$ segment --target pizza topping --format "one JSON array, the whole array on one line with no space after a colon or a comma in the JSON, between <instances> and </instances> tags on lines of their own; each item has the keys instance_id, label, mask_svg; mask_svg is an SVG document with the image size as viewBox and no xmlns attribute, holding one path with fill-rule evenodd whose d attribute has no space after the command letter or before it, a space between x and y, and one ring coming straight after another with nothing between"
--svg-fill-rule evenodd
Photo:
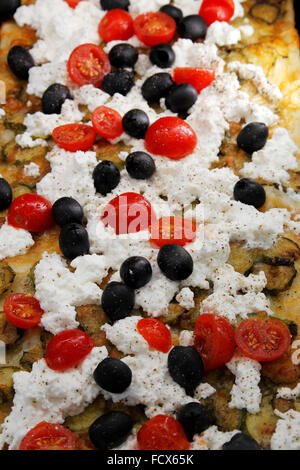
<instances>
[{"instance_id":1,"label":"pizza topping","mask_svg":"<svg viewBox=\"0 0 300 470\"><path fill-rule=\"evenodd\" d=\"M181 246L174 244L168 244L163 246L160 250L158 254L157 260L159 267L164 274L167 278L173 281L181 281L186 279L193 273L194 265L193 260L189 252L187 251Z\"/></svg>"},{"instance_id":2,"label":"pizza topping","mask_svg":"<svg viewBox=\"0 0 300 470\"><path fill-rule=\"evenodd\" d=\"M1 22L8 19L12 17L16 11L21 5L21 0L3 0L1 1L0 12L0 16Z\"/></svg>"},{"instance_id":3,"label":"pizza topping","mask_svg":"<svg viewBox=\"0 0 300 470\"><path fill-rule=\"evenodd\" d=\"M8 214L8 224L16 228L21 228L33 232L42 232L49 229L55 224L52 215L52 206L50 202L41 196L37 195L38 194L27 193L16 198L10 206Z\"/></svg>"},{"instance_id":4,"label":"pizza topping","mask_svg":"<svg viewBox=\"0 0 300 470\"><path fill-rule=\"evenodd\" d=\"M125 11L121 9L112 9L104 16L99 25L98 31L100 36L103 40L107 42L117 40L127 40L134 35L133 28L133 21L130 15Z\"/></svg>"},{"instance_id":5,"label":"pizza topping","mask_svg":"<svg viewBox=\"0 0 300 470\"><path fill-rule=\"evenodd\" d=\"M190 446L183 428L181 424L173 418L165 415L157 415L146 423L139 431L137 437L140 450L188 450Z\"/></svg>"},{"instance_id":6,"label":"pizza topping","mask_svg":"<svg viewBox=\"0 0 300 470\"><path fill-rule=\"evenodd\" d=\"M145 136L150 124L149 118L145 112L139 109L132 109L124 115L122 123L124 130L128 135L137 139L141 139L145 138Z\"/></svg>"},{"instance_id":7,"label":"pizza topping","mask_svg":"<svg viewBox=\"0 0 300 470\"><path fill-rule=\"evenodd\" d=\"M137 329L138 331L148 343L150 347L154 349L163 353L168 353L172 346L172 340L170 330L160 321L156 319L152 318L144 318L139 320L137 324Z\"/></svg>"},{"instance_id":8,"label":"pizza topping","mask_svg":"<svg viewBox=\"0 0 300 470\"><path fill-rule=\"evenodd\" d=\"M246 152L250 154L262 149L265 145L268 139L269 134L269 130L266 124L258 122L252 122L245 126L239 134L237 138L237 142L238 146Z\"/></svg>"},{"instance_id":9,"label":"pizza topping","mask_svg":"<svg viewBox=\"0 0 300 470\"><path fill-rule=\"evenodd\" d=\"M94 342L91 337L81 330L76 329L72 330L66 330L59 333L51 339L47 346L45 358L47 364L50 369L57 371L64 371L77 365L90 353L94 346Z\"/></svg>"},{"instance_id":10,"label":"pizza topping","mask_svg":"<svg viewBox=\"0 0 300 470\"><path fill-rule=\"evenodd\" d=\"M189 243L192 243L196 237L197 230L196 223L191 219L183 219L185 218L170 216L172 217L163 217L157 221L153 223L150 230L151 232L151 242L155 245L160 248L165 245L170 244L175 244L180 246L184 246Z\"/></svg>"},{"instance_id":11,"label":"pizza topping","mask_svg":"<svg viewBox=\"0 0 300 470\"><path fill-rule=\"evenodd\" d=\"M135 65L138 60L139 54L136 48L129 44L125 44L121 43L116 45L110 50L109 54L109 58L111 65L117 68L131 68Z\"/></svg>"},{"instance_id":12,"label":"pizza topping","mask_svg":"<svg viewBox=\"0 0 300 470\"><path fill-rule=\"evenodd\" d=\"M206 35L207 31L207 27L206 23L202 17L198 15L190 15L183 18L183 19L179 24L177 29L180 37L186 39L190 39L194 42L200 39L204 39Z\"/></svg>"},{"instance_id":13,"label":"pizza topping","mask_svg":"<svg viewBox=\"0 0 300 470\"><path fill-rule=\"evenodd\" d=\"M90 246L88 233L86 229L79 224L75 223L70 223L62 227L59 239L59 245L62 252L65 257L72 260L79 256L82 256L89 253Z\"/></svg>"},{"instance_id":14,"label":"pizza topping","mask_svg":"<svg viewBox=\"0 0 300 470\"><path fill-rule=\"evenodd\" d=\"M118 446L125 442L133 427L133 423L131 417L127 414L121 411L112 411L102 415L89 427L89 437L94 446L99 450L105 451Z\"/></svg>"},{"instance_id":15,"label":"pizza topping","mask_svg":"<svg viewBox=\"0 0 300 470\"><path fill-rule=\"evenodd\" d=\"M177 415L177 419L183 427L189 441L193 441L194 434L201 434L207 429L214 424L215 420L212 414L206 407L199 403L194 402L190 402L182 407L179 411Z\"/></svg>"},{"instance_id":16,"label":"pizza topping","mask_svg":"<svg viewBox=\"0 0 300 470\"><path fill-rule=\"evenodd\" d=\"M28 80L29 74L29 70L35 65L33 58L28 50L22 46L15 46L10 49L7 57L7 61L10 68L13 73L19 78L23 80Z\"/></svg>"},{"instance_id":17,"label":"pizza topping","mask_svg":"<svg viewBox=\"0 0 300 470\"><path fill-rule=\"evenodd\" d=\"M261 362L268 362L276 360L286 353L290 345L291 335L286 325L278 320L272 319L263 320L258 318L245 320L240 324L236 331L235 336L237 345L246 357Z\"/></svg>"},{"instance_id":18,"label":"pizza topping","mask_svg":"<svg viewBox=\"0 0 300 470\"><path fill-rule=\"evenodd\" d=\"M161 98L166 97L169 92L174 84L171 75L167 73L157 73L148 78L143 84L141 89L144 99L150 103L155 102L159 102Z\"/></svg>"},{"instance_id":19,"label":"pizza topping","mask_svg":"<svg viewBox=\"0 0 300 470\"><path fill-rule=\"evenodd\" d=\"M130 3L129 0L100 0L100 3L103 10L108 10L118 9L122 9L127 11Z\"/></svg>"},{"instance_id":20,"label":"pizza topping","mask_svg":"<svg viewBox=\"0 0 300 470\"><path fill-rule=\"evenodd\" d=\"M54 219L57 224L62 227L71 223L83 224L84 215L82 206L74 199L70 197L62 197L55 202L52 208L52 214Z\"/></svg>"},{"instance_id":21,"label":"pizza topping","mask_svg":"<svg viewBox=\"0 0 300 470\"><path fill-rule=\"evenodd\" d=\"M83 44L74 49L69 58L67 68L68 66L68 72L71 78L77 85L81 86L90 84L96 87L101 87L103 78L110 72L111 68L108 56L101 47L93 44Z\"/></svg>"},{"instance_id":22,"label":"pizza topping","mask_svg":"<svg viewBox=\"0 0 300 470\"><path fill-rule=\"evenodd\" d=\"M105 288L103 292L102 299L102 307L104 311L108 316L112 322L114 322L127 317L132 311L134 307L135 301L135 294L134 290L126 285L119 282L110 282Z\"/></svg>"},{"instance_id":23,"label":"pizza topping","mask_svg":"<svg viewBox=\"0 0 300 470\"><path fill-rule=\"evenodd\" d=\"M145 147L151 154L164 156L173 160L179 160L192 153L195 149L197 142L197 137L190 125L181 119L176 117L165 117L159 119L153 124L150 127L147 132L145 139Z\"/></svg>"},{"instance_id":24,"label":"pizza topping","mask_svg":"<svg viewBox=\"0 0 300 470\"><path fill-rule=\"evenodd\" d=\"M161 68L168 68L172 66L175 61L175 54L173 48L168 44L166 44L162 43L164 44L159 44L151 48L151 50L149 56L150 60L153 65L156 65Z\"/></svg>"},{"instance_id":25,"label":"pizza topping","mask_svg":"<svg viewBox=\"0 0 300 470\"><path fill-rule=\"evenodd\" d=\"M68 124L54 128L52 135L52 137L55 143L60 147L70 152L87 151L91 149L95 142L96 133L93 127L85 124Z\"/></svg>"},{"instance_id":26,"label":"pizza topping","mask_svg":"<svg viewBox=\"0 0 300 470\"><path fill-rule=\"evenodd\" d=\"M168 43L172 39L175 34L176 30L176 24L174 19L162 12L151 12L143 14L136 17L134 21L134 31L138 38L147 46L154 46L161 43Z\"/></svg>"},{"instance_id":27,"label":"pizza topping","mask_svg":"<svg viewBox=\"0 0 300 470\"><path fill-rule=\"evenodd\" d=\"M237 182L234 188L234 196L235 200L248 205L253 206L258 209L263 206L266 200L266 194L265 190L261 184L254 180L249 178L243 178Z\"/></svg>"},{"instance_id":28,"label":"pizza topping","mask_svg":"<svg viewBox=\"0 0 300 470\"><path fill-rule=\"evenodd\" d=\"M151 280L152 276L152 269L151 265L147 259L143 257L138 256L134 256L127 259L121 266L120 271L120 275L125 284L130 287L134 289L139 289L143 287Z\"/></svg>"},{"instance_id":29,"label":"pizza topping","mask_svg":"<svg viewBox=\"0 0 300 470\"><path fill-rule=\"evenodd\" d=\"M197 68L183 67L181 68L175 68L173 75L173 79L175 83L179 84L184 83L188 83L194 87L197 91L199 93L205 88L209 86L215 79L215 70L208 68Z\"/></svg>"},{"instance_id":30,"label":"pizza topping","mask_svg":"<svg viewBox=\"0 0 300 470\"><path fill-rule=\"evenodd\" d=\"M220 21L220 22L224 21L229 22L232 17L234 13L235 8L233 0L204 0L201 6L199 13L200 16L203 17L207 25L209 26L216 21Z\"/></svg>"},{"instance_id":31,"label":"pizza topping","mask_svg":"<svg viewBox=\"0 0 300 470\"><path fill-rule=\"evenodd\" d=\"M105 106L100 106L93 111L92 118L92 123L94 128L98 135L106 139L112 140L117 138L121 136L123 132L122 119L121 115L113 109Z\"/></svg>"},{"instance_id":32,"label":"pizza topping","mask_svg":"<svg viewBox=\"0 0 300 470\"><path fill-rule=\"evenodd\" d=\"M230 441L225 443L222 448L222 450L235 451L254 451L263 450L263 449L252 437L247 434L241 433L239 433L234 435Z\"/></svg>"},{"instance_id":33,"label":"pizza topping","mask_svg":"<svg viewBox=\"0 0 300 470\"><path fill-rule=\"evenodd\" d=\"M194 345L203 360L205 371L212 370L223 366L230 361L234 354L236 344L235 339L235 332L228 320L218 315L212 314L203 314L197 317L194 334L195 336Z\"/></svg>"},{"instance_id":34,"label":"pizza topping","mask_svg":"<svg viewBox=\"0 0 300 470\"><path fill-rule=\"evenodd\" d=\"M70 451L76 449L76 441L75 437L71 431L65 427L59 424L54 424L43 421L36 426L28 432L22 440L20 445L19 450L28 450L50 451L57 450Z\"/></svg>"},{"instance_id":35,"label":"pizza topping","mask_svg":"<svg viewBox=\"0 0 300 470\"><path fill-rule=\"evenodd\" d=\"M120 171L113 162L107 160L103 160L94 168L93 175L94 185L97 192L105 196L118 186L120 182Z\"/></svg>"},{"instance_id":36,"label":"pizza topping","mask_svg":"<svg viewBox=\"0 0 300 470\"><path fill-rule=\"evenodd\" d=\"M129 154L126 160L126 169L128 173L131 177L135 179L142 180L148 179L152 177L156 170L156 166L154 160L150 155L145 152L134 152Z\"/></svg>"},{"instance_id":37,"label":"pizza topping","mask_svg":"<svg viewBox=\"0 0 300 470\"><path fill-rule=\"evenodd\" d=\"M197 90L191 85L187 83L183 83L172 87L166 98L165 103L166 107L175 113L182 114L186 113L193 106L197 100L198 96Z\"/></svg>"},{"instance_id":38,"label":"pizza topping","mask_svg":"<svg viewBox=\"0 0 300 470\"><path fill-rule=\"evenodd\" d=\"M72 99L69 88L67 86L57 83L56 83L49 86L44 93L42 97L42 109L44 114L60 114L62 110L62 106L67 99Z\"/></svg>"},{"instance_id":39,"label":"pizza topping","mask_svg":"<svg viewBox=\"0 0 300 470\"><path fill-rule=\"evenodd\" d=\"M166 4L160 8L160 11L164 13L173 18L176 23L178 24L182 21L183 17L183 13L179 8L169 4Z\"/></svg>"},{"instance_id":40,"label":"pizza topping","mask_svg":"<svg viewBox=\"0 0 300 470\"><path fill-rule=\"evenodd\" d=\"M13 195L12 190L12 189L10 185L4 178L0 177L0 211L7 210L12 202Z\"/></svg>"},{"instance_id":41,"label":"pizza topping","mask_svg":"<svg viewBox=\"0 0 300 470\"><path fill-rule=\"evenodd\" d=\"M107 93L112 96L118 93L124 96L128 94L134 85L134 74L130 71L123 69L119 69L109 73L104 77L102 85L102 89Z\"/></svg>"},{"instance_id":42,"label":"pizza topping","mask_svg":"<svg viewBox=\"0 0 300 470\"><path fill-rule=\"evenodd\" d=\"M168 369L170 374L174 381L186 390L187 394L193 393L200 383L204 375L203 362L201 357L193 346L175 346L170 352L168 358Z\"/></svg>"},{"instance_id":43,"label":"pizza topping","mask_svg":"<svg viewBox=\"0 0 300 470\"><path fill-rule=\"evenodd\" d=\"M98 385L103 389L111 393L118 394L123 393L130 385L132 381L132 372L130 368L127 364L120 360L116 358L109 357L100 362L93 374L95 380Z\"/></svg>"},{"instance_id":44,"label":"pizza topping","mask_svg":"<svg viewBox=\"0 0 300 470\"><path fill-rule=\"evenodd\" d=\"M15 326L26 330L34 327L38 325L44 312L40 305L39 301L34 297L32 295L20 293L15 293L17 294L12 294L6 298L3 307L4 313L8 321Z\"/></svg>"}]
</instances>

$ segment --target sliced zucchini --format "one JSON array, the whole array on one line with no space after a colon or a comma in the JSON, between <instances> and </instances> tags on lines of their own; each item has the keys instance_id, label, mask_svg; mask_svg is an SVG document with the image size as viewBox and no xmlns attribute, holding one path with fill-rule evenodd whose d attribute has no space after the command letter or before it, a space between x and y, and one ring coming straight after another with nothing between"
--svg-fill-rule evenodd
<instances>
[{"instance_id":1,"label":"sliced zucchini","mask_svg":"<svg viewBox=\"0 0 300 470\"><path fill-rule=\"evenodd\" d=\"M228 261L228 263L232 265L237 272L243 274L250 270L257 257L258 250L254 249L246 250L243 242L233 242L230 244L231 250L230 255Z\"/></svg>"},{"instance_id":2,"label":"sliced zucchini","mask_svg":"<svg viewBox=\"0 0 300 470\"><path fill-rule=\"evenodd\" d=\"M76 312L77 310L77 320L80 324L83 329L90 335L99 333L101 326L107 323L108 319L103 310L100 306L92 305L77 307Z\"/></svg>"},{"instance_id":3,"label":"sliced zucchini","mask_svg":"<svg viewBox=\"0 0 300 470\"><path fill-rule=\"evenodd\" d=\"M168 309L168 314L167 316L162 318L161 320L165 323L172 324L176 323L176 322L178 319L185 311L184 307L183 307L176 303L170 303Z\"/></svg>"},{"instance_id":4,"label":"sliced zucchini","mask_svg":"<svg viewBox=\"0 0 300 470\"><path fill-rule=\"evenodd\" d=\"M17 152L15 156L15 164L17 165L21 165L25 162L28 162L34 159L43 157L46 155L47 151L47 146L46 148L42 146L35 146L37 147L29 148L23 148L25 149L18 148Z\"/></svg>"},{"instance_id":5,"label":"sliced zucchini","mask_svg":"<svg viewBox=\"0 0 300 470\"><path fill-rule=\"evenodd\" d=\"M32 193L32 189L27 185L23 184L20 184L13 188L13 199L15 199L20 196L24 194Z\"/></svg>"},{"instance_id":6,"label":"sliced zucchini","mask_svg":"<svg viewBox=\"0 0 300 470\"><path fill-rule=\"evenodd\" d=\"M0 263L0 295L7 291L10 286L11 286L13 282L15 277L15 273L11 267L6 263L1 262L3 263Z\"/></svg>"},{"instance_id":7,"label":"sliced zucchini","mask_svg":"<svg viewBox=\"0 0 300 470\"><path fill-rule=\"evenodd\" d=\"M288 266L292 264L295 260L299 258L300 254L300 249L298 245L293 241L289 239L283 237L278 240L275 246L272 247L268 250L262 252L262 261L266 263L275 265L284 266Z\"/></svg>"},{"instance_id":8,"label":"sliced zucchini","mask_svg":"<svg viewBox=\"0 0 300 470\"><path fill-rule=\"evenodd\" d=\"M19 370L18 368L12 367L8 367L2 366L0 369L0 389L2 396L4 396L6 400L11 400L13 396L13 379L12 377L15 372Z\"/></svg>"},{"instance_id":9,"label":"sliced zucchini","mask_svg":"<svg viewBox=\"0 0 300 470\"><path fill-rule=\"evenodd\" d=\"M1 159L4 161L13 162L17 150L17 146L14 139L6 143L2 148L2 152Z\"/></svg>"},{"instance_id":10,"label":"sliced zucchini","mask_svg":"<svg viewBox=\"0 0 300 470\"><path fill-rule=\"evenodd\" d=\"M90 405L80 414L72 417L68 417L65 422L64 425L72 431L75 432L81 432L87 430L95 420L105 413L105 400L99 396L95 401L95 402Z\"/></svg>"},{"instance_id":11,"label":"sliced zucchini","mask_svg":"<svg viewBox=\"0 0 300 470\"><path fill-rule=\"evenodd\" d=\"M258 262L251 268L251 273L256 274L262 271L266 274L267 282L266 289L274 293L288 289L291 285L297 273L294 265L289 266L275 265Z\"/></svg>"},{"instance_id":12,"label":"sliced zucchini","mask_svg":"<svg viewBox=\"0 0 300 470\"><path fill-rule=\"evenodd\" d=\"M254 19L262 21L267 24L270 25L274 24L279 18L280 16L280 8L277 4L272 3L263 2L258 4L253 5L249 12L249 15L253 17Z\"/></svg>"},{"instance_id":13,"label":"sliced zucchini","mask_svg":"<svg viewBox=\"0 0 300 470\"><path fill-rule=\"evenodd\" d=\"M9 114L5 116L4 120L4 124L6 128L14 131L17 133L23 133L26 128L23 123L25 115L24 113L18 112L20 113Z\"/></svg>"},{"instance_id":14,"label":"sliced zucchini","mask_svg":"<svg viewBox=\"0 0 300 470\"><path fill-rule=\"evenodd\" d=\"M5 314L2 312L0 312L0 341L2 341L6 344L14 344L18 337L17 329L11 324L7 322Z\"/></svg>"},{"instance_id":15,"label":"sliced zucchini","mask_svg":"<svg viewBox=\"0 0 300 470\"><path fill-rule=\"evenodd\" d=\"M230 390L226 389L221 389L216 392L211 398L213 408L213 412L216 419L216 424L221 427L225 431L231 431L237 429L241 429L245 418L245 411L232 408L228 407L231 400Z\"/></svg>"},{"instance_id":16,"label":"sliced zucchini","mask_svg":"<svg viewBox=\"0 0 300 470\"><path fill-rule=\"evenodd\" d=\"M272 405L273 396L269 395L262 398L261 409L259 413L254 415L249 413L247 413L246 419L245 423L247 432L263 447L267 449L270 447L271 438L276 428L278 417L274 413Z\"/></svg>"}]
</instances>

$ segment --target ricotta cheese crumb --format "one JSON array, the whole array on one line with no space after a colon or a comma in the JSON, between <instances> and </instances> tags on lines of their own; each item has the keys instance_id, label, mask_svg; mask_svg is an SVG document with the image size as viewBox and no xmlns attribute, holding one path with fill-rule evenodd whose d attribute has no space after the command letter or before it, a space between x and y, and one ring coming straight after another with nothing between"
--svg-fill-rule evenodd
<instances>
[{"instance_id":1,"label":"ricotta cheese crumb","mask_svg":"<svg viewBox=\"0 0 300 470\"><path fill-rule=\"evenodd\" d=\"M188 310L194 308L195 304L194 299L194 294L192 290L188 288L183 288L176 297L176 299L181 306Z\"/></svg>"},{"instance_id":2,"label":"ricotta cheese crumb","mask_svg":"<svg viewBox=\"0 0 300 470\"><path fill-rule=\"evenodd\" d=\"M277 391L277 398L282 398L286 400L294 400L300 396L300 383L298 383L296 387L292 388L286 387L280 387Z\"/></svg>"},{"instance_id":3,"label":"ricotta cheese crumb","mask_svg":"<svg viewBox=\"0 0 300 470\"><path fill-rule=\"evenodd\" d=\"M271 450L300 450L300 413L294 410L290 410L285 413L282 413L275 409L275 414L280 418L277 423L275 432L271 439Z\"/></svg>"},{"instance_id":4,"label":"ricotta cheese crumb","mask_svg":"<svg viewBox=\"0 0 300 470\"><path fill-rule=\"evenodd\" d=\"M212 426L203 433L194 436L194 439L190 450L222 450L222 446L226 443L230 441L234 435L235 435L241 432L237 430L227 432L223 432L218 430L217 426Z\"/></svg>"},{"instance_id":5,"label":"ricotta cheese crumb","mask_svg":"<svg viewBox=\"0 0 300 470\"><path fill-rule=\"evenodd\" d=\"M207 31L206 40L205 38L205 43L210 44L215 44L219 46L227 46L231 45L236 44L241 40L241 32L239 29L232 26L226 22L215 21L212 25L210 25Z\"/></svg>"},{"instance_id":6,"label":"ricotta cheese crumb","mask_svg":"<svg viewBox=\"0 0 300 470\"><path fill-rule=\"evenodd\" d=\"M21 229L17 229L10 225L6 222L0 227L0 261L8 257L12 257L18 255L25 254L31 246L35 243L31 235L28 231Z\"/></svg>"},{"instance_id":7,"label":"ricotta cheese crumb","mask_svg":"<svg viewBox=\"0 0 300 470\"><path fill-rule=\"evenodd\" d=\"M23 171L25 176L33 177L35 178L39 176L40 174L40 168L36 163L32 162L24 166Z\"/></svg>"}]
</instances>

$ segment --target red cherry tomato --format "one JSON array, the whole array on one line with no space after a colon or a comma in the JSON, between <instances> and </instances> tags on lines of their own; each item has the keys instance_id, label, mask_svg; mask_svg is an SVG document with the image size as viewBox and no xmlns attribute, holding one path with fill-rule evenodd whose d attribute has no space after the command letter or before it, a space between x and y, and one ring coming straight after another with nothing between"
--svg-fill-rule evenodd
<instances>
[{"instance_id":1,"label":"red cherry tomato","mask_svg":"<svg viewBox=\"0 0 300 470\"><path fill-rule=\"evenodd\" d=\"M197 144L197 137L190 125L181 119L176 117L165 117L159 119L149 127L145 139L145 144L146 148L150 153L167 157L174 160L182 159L193 152Z\"/></svg>"},{"instance_id":2,"label":"red cherry tomato","mask_svg":"<svg viewBox=\"0 0 300 470\"><path fill-rule=\"evenodd\" d=\"M70 7L74 9L81 1L84 1L82 0L66 0L66 1Z\"/></svg>"},{"instance_id":3,"label":"red cherry tomato","mask_svg":"<svg viewBox=\"0 0 300 470\"><path fill-rule=\"evenodd\" d=\"M142 14L135 18L133 27L136 35L144 44L151 47L161 43L168 43L174 37L176 30L176 23L174 19L162 12L151 12Z\"/></svg>"},{"instance_id":4,"label":"red cherry tomato","mask_svg":"<svg viewBox=\"0 0 300 470\"><path fill-rule=\"evenodd\" d=\"M92 115L92 123L94 128L98 135L106 139L112 140L122 135L123 132L122 117L118 112L111 108L105 106L101 106L96 108Z\"/></svg>"},{"instance_id":5,"label":"red cherry tomato","mask_svg":"<svg viewBox=\"0 0 300 470\"><path fill-rule=\"evenodd\" d=\"M185 67L187 68L175 68L173 75L173 81L178 84L188 83L193 86L197 91L199 93L205 88L209 86L215 79L215 72L213 69L205 68L191 68Z\"/></svg>"},{"instance_id":6,"label":"red cherry tomato","mask_svg":"<svg viewBox=\"0 0 300 470\"><path fill-rule=\"evenodd\" d=\"M127 40L132 37L134 33L133 26L133 22L132 18L129 13L124 10L120 9L115 9L108 11L101 21L99 25L98 32L100 36L103 40L107 42L115 40Z\"/></svg>"},{"instance_id":7,"label":"red cherry tomato","mask_svg":"<svg viewBox=\"0 0 300 470\"><path fill-rule=\"evenodd\" d=\"M16 198L11 205L8 214L8 224L17 228L21 228L33 232L41 232L50 229L55 223L52 214L52 205L48 200L41 196L31 193L27 193Z\"/></svg>"},{"instance_id":8,"label":"red cherry tomato","mask_svg":"<svg viewBox=\"0 0 300 470\"><path fill-rule=\"evenodd\" d=\"M117 235L123 234L136 233L145 230L147 230L153 220L155 220L155 214L148 200L147 200L141 195L137 193L129 192L116 197L105 207L102 219L105 227L109 226L113 227Z\"/></svg>"},{"instance_id":9,"label":"red cherry tomato","mask_svg":"<svg viewBox=\"0 0 300 470\"><path fill-rule=\"evenodd\" d=\"M237 345L244 355L257 361L264 362L270 362L279 358L285 354L288 350L290 345L291 337L289 330L286 325L278 320L272 319L263 320L256 318L243 320L237 329L235 336Z\"/></svg>"},{"instance_id":10,"label":"red cherry tomato","mask_svg":"<svg viewBox=\"0 0 300 470\"><path fill-rule=\"evenodd\" d=\"M227 320L220 316L213 314L203 314L197 318L194 332L195 336L194 346L200 355L203 361L205 371L213 370L224 365L231 360L235 350L235 331Z\"/></svg>"},{"instance_id":11,"label":"red cherry tomato","mask_svg":"<svg viewBox=\"0 0 300 470\"><path fill-rule=\"evenodd\" d=\"M80 86L91 84L96 87L101 87L104 76L110 72L111 68L110 62L108 56L101 47L93 44L83 44L74 49L70 56L68 63L68 73L73 81Z\"/></svg>"},{"instance_id":12,"label":"red cherry tomato","mask_svg":"<svg viewBox=\"0 0 300 470\"><path fill-rule=\"evenodd\" d=\"M186 436L184 429L180 423L172 417L164 415L157 415L142 426L137 436L138 443L141 450L187 450L190 448L190 444Z\"/></svg>"},{"instance_id":13,"label":"red cherry tomato","mask_svg":"<svg viewBox=\"0 0 300 470\"><path fill-rule=\"evenodd\" d=\"M80 362L90 353L94 346L94 342L91 337L84 332L83 331L74 329L75 330L66 330L59 333L51 339L47 346L45 359L49 368L58 371L64 371L76 365Z\"/></svg>"},{"instance_id":14,"label":"red cherry tomato","mask_svg":"<svg viewBox=\"0 0 300 470\"><path fill-rule=\"evenodd\" d=\"M137 329L138 331L148 343L150 347L164 353L166 353L171 349L172 345L172 340L170 330L160 321L156 319L150 318L144 318L139 321L137 325Z\"/></svg>"},{"instance_id":15,"label":"red cherry tomato","mask_svg":"<svg viewBox=\"0 0 300 470\"><path fill-rule=\"evenodd\" d=\"M203 18L209 27L213 22L218 21L222 21L229 22L232 17L234 13L234 9L235 9L233 0L204 0L199 11L199 15Z\"/></svg>"},{"instance_id":16,"label":"red cherry tomato","mask_svg":"<svg viewBox=\"0 0 300 470\"><path fill-rule=\"evenodd\" d=\"M74 436L72 432L68 429L61 425L57 424L53 424L43 421L29 431L22 440L20 445L19 450L46 450L75 450L76 446L76 441Z\"/></svg>"},{"instance_id":17,"label":"red cherry tomato","mask_svg":"<svg viewBox=\"0 0 300 470\"><path fill-rule=\"evenodd\" d=\"M150 228L151 232L151 242L160 248L167 244L176 244L181 246L185 246L186 244L190 243L195 239L197 230L196 223L191 219L183 219L185 218L170 216L172 217L163 217L154 223Z\"/></svg>"},{"instance_id":18,"label":"red cherry tomato","mask_svg":"<svg viewBox=\"0 0 300 470\"><path fill-rule=\"evenodd\" d=\"M52 137L55 143L60 147L66 150L71 152L82 151L87 151L91 149L95 142L96 137L96 133L93 127L85 124L67 124L55 128L52 134Z\"/></svg>"},{"instance_id":19,"label":"red cherry tomato","mask_svg":"<svg viewBox=\"0 0 300 470\"><path fill-rule=\"evenodd\" d=\"M44 312L40 305L39 301L31 295L22 293L17 293L9 296L5 299L3 309L7 320L17 328L28 329L32 328L38 325Z\"/></svg>"}]
</instances>

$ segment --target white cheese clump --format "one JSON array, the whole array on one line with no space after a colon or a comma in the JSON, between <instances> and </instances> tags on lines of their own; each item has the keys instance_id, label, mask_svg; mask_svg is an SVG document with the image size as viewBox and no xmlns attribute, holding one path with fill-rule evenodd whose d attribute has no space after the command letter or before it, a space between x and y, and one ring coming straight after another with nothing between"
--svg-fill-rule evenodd
<instances>
[{"instance_id":1,"label":"white cheese clump","mask_svg":"<svg viewBox=\"0 0 300 470\"><path fill-rule=\"evenodd\" d=\"M275 432L271 439L271 450L300 450L300 413L294 410L290 410L285 413L282 413L275 409L275 414L280 418L277 423Z\"/></svg>"},{"instance_id":2,"label":"white cheese clump","mask_svg":"<svg viewBox=\"0 0 300 470\"><path fill-rule=\"evenodd\" d=\"M37 265L34 271L36 291L35 296L40 302L41 306L45 312L41 320L41 324L47 331L56 334L63 330L68 329L77 328L79 324L76 320L76 306L98 303L101 301L102 292L100 288L96 283L106 275L106 270L102 263L102 258L95 255L88 255L76 258L70 265L76 271L72 272L68 269L66 261L57 253L49 254L45 252L41 260Z\"/></svg>"},{"instance_id":3,"label":"white cheese clump","mask_svg":"<svg viewBox=\"0 0 300 470\"><path fill-rule=\"evenodd\" d=\"M24 166L23 171L25 176L34 177L34 178L39 176L40 174L40 166L33 162L30 163Z\"/></svg>"},{"instance_id":4,"label":"white cheese clump","mask_svg":"<svg viewBox=\"0 0 300 470\"><path fill-rule=\"evenodd\" d=\"M11 413L5 420L2 426L2 433L0 437L0 449L6 442L11 450L17 450L22 439L28 431L43 421L62 425L67 416L74 416L81 413L97 396L100 390L93 378L93 373L98 364L108 356L106 347L95 347L79 366L63 372L58 372L49 368L43 358L34 363L31 372L20 371L13 375L15 394Z\"/></svg>"},{"instance_id":5,"label":"white cheese clump","mask_svg":"<svg viewBox=\"0 0 300 470\"><path fill-rule=\"evenodd\" d=\"M207 31L205 42L208 44L216 44L219 46L227 46L231 45L236 44L241 40L241 31L237 28L235 28L226 22L216 21L210 25Z\"/></svg>"},{"instance_id":6,"label":"white cheese clump","mask_svg":"<svg viewBox=\"0 0 300 470\"><path fill-rule=\"evenodd\" d=\"M183 288L176 297L177 302L183 307L188 310L194 308L195 306L194 298L194 294L192 290L186 287L187 288Z\"/></svg>"},{"instance_id":7,"label":"white cheese clump","mask_svg":"<svg viewBox=\"0 0 300 470\"><path fill-rule=\"evenodd\" d=\"M254 178L260 178L275 183L288 183L290 176L288 172L290 170L294 170L298 168L298 163L295 155L299 150L294 142L289 135L288 131L285 128L279 127L274 130L272 138L268 140L264 148L259 151L253 153L251 162L245 163L244 167L241 171L241 175Z\"/></svg>"},{"instance_id":8,"label":"white cheese clump","mask_svg":"<svg viewBox=\"0 0 300 470\"><path fill-rule=\"evenodd\" d=\"M299 396L300 396L300 383L298 383L296 387L292 388L292 389L288 387L280 387L277 391L277 398L282 398L286 400L290 400L295 399Z\"/></svg>"},{"instance_id":9,"label":"white cheese clump","mask_svg":"<svg viewBox=\"0 0 300 470\"><path fill-rule=\"evenodd\" d=\"M154 350L150 350L148 344L137 330L137 323L142 317L134 316L123 319L117 322L112 326L108 324L104 325L101 329L105 331L107 339L111 342L123 353L128 355L121 360L132 369L132 382L129 388L124 392L120 394L112 394L103 390L104 399L112 399L113 402L122 402L130 406L134 406L138 404L142 404L146 407L145 413L149 419L159 414L175 415L177 410L183 405L193 401L197 402L199 400L187 396L184 389L175 382L173 380L169 373L167 364L168 358L168 352L167 354ZM198 399L206 397L215 391L211 386L209 390L205 387L198 390Z\"/></svg>"},{"instance_id":10,"label":"white cheese clump","mask_svg":"<svg viewBox=\"0 0 300 470\"><path fill-rule=\"evenodd\" d=\"M222 450L222 446L229 441L237 434L241 432L237 430L227 432L223 432L218 430L217 426L212 426L203 433L199 435L195 435L190 450Z\"/></svg>"},{"instance_id":11,"label":"white cheese clump","mask_svg":"<svg viewBox=\"0 0 300 470\"><path fill-rule=\"evenodd\" d=\"M28 231L21 229L15 228L7 223L7 221L0 227L0 261L8 257L12 257L18 255L25 254L31 246L35 243L31 235Z\"/></svg>"},{"instance_id":12,"label":"white cheese clump","mask_svg":"<svg viewBox=\"0 0 300 470\"><path fill-rule=\"evenodd\" d=\"M230 393L231 395L231 401L229 404L229 408L245 409L250 413L255 414L259 412L262 395L259 387L261 364L238 353L236 353L232 359L226 365L231 372L236 376L234 384Z\"/></svg>"},{"instance_id":13,"label":"white cheese clump","mask_svg":"<svg viewBox=\"0 0 300 470\"><path fill-rule=\"evenodd\" d=\"M36 95L38 97L42 97L47 88L51 85L57 83L65 85L72 87L71 79L69 79L67 71L67 66L66 62L51 62L38 66L32 67L29 71L29 76L27 88L27 93Z\"/></svg>"},{"instance_id":14,"label":"white cheese clump","mask_svg":"<svg viewBox=\"0 0 300 470\"><path fill-rule=\"evenodd\" d=\"M167 3L166 0L131 0L130 2L129 9L129 13L134 17L149 12L153 12L158 11L161 7Z\"/></svg>"}]
</instances>

